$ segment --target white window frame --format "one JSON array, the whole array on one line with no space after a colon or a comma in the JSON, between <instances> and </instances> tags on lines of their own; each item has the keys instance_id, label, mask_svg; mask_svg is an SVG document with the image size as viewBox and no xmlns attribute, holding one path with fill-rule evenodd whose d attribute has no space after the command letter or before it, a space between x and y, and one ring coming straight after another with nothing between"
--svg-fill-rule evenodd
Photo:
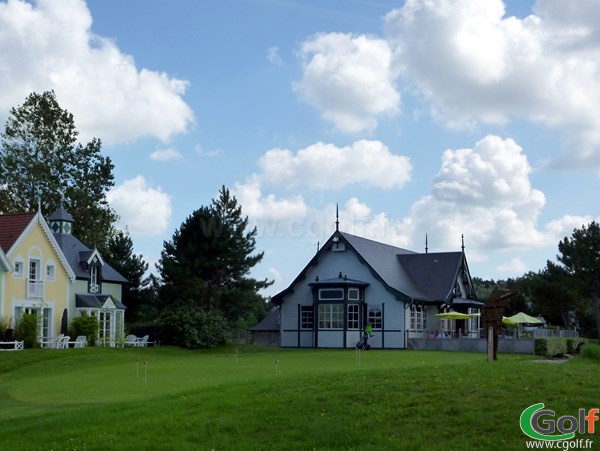
<instances>
[{"instance_id":1,"label":"white window frame","mask_svg":"<svg viewBox=\"0 0 600 451\"><path fill-rule=\"evenodd\" d=\"M14 271L13 273L15 277L23 278L24 274L24 263L23 259L19 257L19 258L15 259L14 264L13 262Z\"/></svg>"},{"instance_id":2,"label":"white window frame","mask_svg":"<svg viewBox=\"0 0 600 451\"><path fill-rule=\"evenodd\" d=\"M348 300L351 301L359 301L360 299L360 290L357 288L349 288L348 291Z\"/></svg>"},{"instance_id":3,"label":"white window frame","mask_svg":"<svg viewBox=\"0 0 600 451\"><path fill-rule=\"evenodd\" d=\"M347 330L356 330L360 329L359 316L360 307L359 304L347 304Z\"/></svg>"},{"instance_id":4,"label":"white window frame","mask_svg":"<svg viewBox=\"0 0 600 451\"><path fill-rule=\"evenodd\" d=\"M426 330L427 326L427 306L422 304L411 304L410 309L410 329L414 331L421 331Z\"/></svg>"},{"instance_id":5,"label":"white window frame","mask_svg":"<svg viewBox=\"0 0 600 451\"><path fill-rule=\"evenodd\" d=\"M55 280L56 278L56 268L54 264L52 263L47 263L46 268L46 279L49 280Z\"/></svg>"},{"instance_id":6,"label":"white window frame","mask_svg":"<svg viewBox=\"0 0 600 451\"><path fill-rule=\"evenodd\" d=\"M383 309L382 305L369 305L367 315L367 321L371 326L373 330L381 330L383 327Z\"/></svg>"},{"instance_id":7,"label":"white window frame","mask_svg":"<svg viewBox=\"0 0 600 451\"><path fill-rule=\"evenodd\" d=\"M319 322L319 330L342 330L344 326L344 304L340 303L327 304L319 304L318 308Z\"/></svg>"}]
</instances>

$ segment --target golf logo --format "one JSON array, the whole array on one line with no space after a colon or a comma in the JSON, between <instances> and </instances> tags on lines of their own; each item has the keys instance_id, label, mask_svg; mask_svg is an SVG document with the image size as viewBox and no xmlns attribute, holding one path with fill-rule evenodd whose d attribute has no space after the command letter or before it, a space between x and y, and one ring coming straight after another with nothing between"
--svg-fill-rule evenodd
<instances>
[{"instance_id":1,"label":"golf logo","mask_svg":"<svg viewBox=\"0 0 600 451\"><path fill-rule=\"evenodd\" d=\"M583 408L579 409L577 416L567 415L556 418L556 412L550 409L545 409L544 403L538 403L530 406L523 411L520 417L520 427L524 434L531 438L536 440L553 441L564 441L573 439L577 433L584 434L594 434L595 430L595 424L599 419L600 408L592 408L587 411Z\"/></svg>"}]
</instances>

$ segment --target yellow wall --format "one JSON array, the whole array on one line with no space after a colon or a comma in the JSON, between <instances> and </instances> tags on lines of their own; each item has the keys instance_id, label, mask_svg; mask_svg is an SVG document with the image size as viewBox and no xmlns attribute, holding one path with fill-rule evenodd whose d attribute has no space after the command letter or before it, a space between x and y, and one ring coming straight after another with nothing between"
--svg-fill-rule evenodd
<instances>
[{"instance_id":1,"label":"yellow wall","mask_svg":"<svg viewBox=\"0 0 600 451\"><path fill-rule=\"evenodd\" d=\"M15 306L22 304L24 300L28 306L32 305L48 307L52 307L52 315L50 333L54 336L60 334L61 321L64 309L68 307L69 291L69 284L68 273L59 259L58 255L51 245L48 237L39 223L35 223L16 249L12 250L8 256L11 263L15 266L15 262L22 261L23 268L21 277L16 276L14 271L5 275L4 297L5 303L3 315L12 319L14 315ZM27 299L27 285L29 266L29 262L32 257L41 261L40 277L44 282L43 299ZM48 279L46 273L48 264L52 264L54 268L54 280Z\"/></svg>"}]
</instances>

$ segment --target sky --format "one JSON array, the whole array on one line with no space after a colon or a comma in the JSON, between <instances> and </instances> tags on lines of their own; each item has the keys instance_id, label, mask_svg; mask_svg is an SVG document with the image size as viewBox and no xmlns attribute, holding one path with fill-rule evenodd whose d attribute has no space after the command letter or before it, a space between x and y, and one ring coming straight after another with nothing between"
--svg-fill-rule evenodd
<instances>
[{"instance_id":1,"label":"sky","mask_svg":"<svg viewBox=\"0 0 600 451\"><path fill-rule=\"evenodd\" d=\"M547 260L556 261L558 241L600 216L600 3L596 0L397 0L147 0L143 2L115 0L0 0L0 123L4 124L12 107L20 106L31 92L55 91L59 104L73 114L81 142L101 138L103 151L114 163L115 185L107 197L120 218L118 226L129 231L136 251L154 268L165 242L197 208L210 205L222 186L229 188L256 231L256 251L265 255L250 275L275 281L263 294L273 295L287 287L334 231L338 205L340 230L415 251L435 252L460 251L463 239L472 277L504 279L543 269Z\"/></svg>"}]
</instances>

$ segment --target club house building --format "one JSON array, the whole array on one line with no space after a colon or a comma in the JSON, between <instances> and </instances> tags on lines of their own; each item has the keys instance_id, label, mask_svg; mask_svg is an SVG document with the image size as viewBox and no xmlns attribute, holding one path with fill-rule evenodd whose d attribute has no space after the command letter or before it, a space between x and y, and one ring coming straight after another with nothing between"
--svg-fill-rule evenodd
<instances>
[{"instance_id":1,"label":"club house building","mask_svg":"<svg viewBox=\"0 0 600 451\"><path fill-rule=\"evenodd\" d=\"M463 244L460 252L428 253L418 253L340 231L336 221L336 230L289 286L271 299L279 306L280 342L281 347L334 348L354 348L359 341L367 323L372 326L373 333L369 341L371 348L388 349L400 349L409 347L409 339L425 339L436 331L445 331L448 337L479 337L479 317L474 317L468 320L445 320L433 316L439 313L457 311L470 314L478 313L483 304L477 301L468 267Z\"/></svg>"}]
</instances>

